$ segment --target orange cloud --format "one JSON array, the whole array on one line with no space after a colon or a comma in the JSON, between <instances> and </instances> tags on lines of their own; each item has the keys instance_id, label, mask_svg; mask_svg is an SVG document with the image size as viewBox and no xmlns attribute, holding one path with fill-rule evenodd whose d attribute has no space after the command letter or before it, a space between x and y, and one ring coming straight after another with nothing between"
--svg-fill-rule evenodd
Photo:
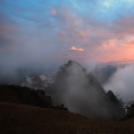
<instances>
[{"instance_id":1,"label":"orange cloud","mask_svg":"<svg viewBox=\"0 0 134 134\"><path fill-rule=\"evenodd\" d=\"M125 44L125 46L133 46L134 44L134 39L130 41Z\"/></svg>"},{"instance_id":2,"label":"orange cloud","mask_svg":"<svg viewBox=\"0 0 134 134\"><path fill-rule=\"evenodd\" d=\"M57 13L57 11L53 8L51 8L51 15L56 15Z\"/></svg>"},{"instance_id":3,"label":"orange cloud","mask_svg":"<svg viewBox=\"0 0 134 134\"><path fill-rule=\"evenodd\" d=\"M78 51L85 51L81 48L71 47L71 50Z\"/></svg>"},{"instance_id":4,"label":"orange cloud","mask_svg":"<svg viewBox=\"0 0 134 134\"><path fill-rule=\"evenodd\" d=\"M97 51L96 54L95 56L94 54L94 57L97 61L102 62L110 62L110 61L122 63L129 63L133 62L134 64L134 45L126 45L126 43L120 42L121 41L115 39L114 41L114 39L103 43L104 44L99 47L101 48L97 48L99 49L95 51Z\"/></svg>"}]
</instances>

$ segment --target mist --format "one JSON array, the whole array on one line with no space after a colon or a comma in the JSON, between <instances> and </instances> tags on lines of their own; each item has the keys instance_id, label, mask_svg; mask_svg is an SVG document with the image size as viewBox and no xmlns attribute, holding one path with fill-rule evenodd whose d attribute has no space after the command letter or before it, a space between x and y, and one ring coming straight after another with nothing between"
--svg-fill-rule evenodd
<instances>
[{"instance_id":1,"label":"mist","mask_svg":"<svg viewBox=\"0 0 134 134\"><path fill-rule=\"evenodd\" d=\"M130 101L134 101L134 64L129 64L131 65L128 65L123 68L119 68L117 71L104 86L104 88L106 91L111 90L120 98L124 101L126 102Z\"/></svg>"},{"instance_id":2,"label":"mist","mask_svg":"<svg viewBox=\"0 0 134 134\"><path fill-rule=\"evenodd\" d=\"M52 97L52 101L54 105L55 106L63 104L69 109L69 111L83 115L89 118L94 118L109 119L111 114L115 119L120 119L125 114L123 110L119 111L118 108L122 106L120 105L117 106L115 105L112 106L112 102L110 102L107 93L110 89L111 90L115 93L117 92L111 88L112 86L112 82L111 80L119 71L116 66L107 64L101 64L94 61L89 61L88 64L84 64L80 65L79 63L72 61L67 62L60 60L52 63L51 58L50 60L46 58L42 59L40 57L36 58L39 60L34 59L32 60L26 53L22 59L22 57L18 59L14 53L14 56L10 57L9 60L6 56L4 63L0 65L1 67L1 75L0 79L2 84L18 84L26 75L30 75L33 73L38 75L41 74L48 74L56 70L57 71L55 83L51 84L46 88L44 88L45 90L46 95L50 95ZM124 98L125 97L121 95L121 89L119 93L123 100ZM110 85L106 87L107 84ZM117 114L117 113L117 112L121 114ZM129 67L128 70L130 70ZM65 64L62 63L67 63Z\"/></svg>"},{"instance_id":3,"label":"mist","mask_svg":"<svg viewBox=\"0 0 134 134\"><path fill-rule=\"evenodd\" d=\"M60 58L56 57L56 54L53 53L54 56L55 54L55 56L54 60L51 56L51 53L45 53L40 50L42 49L37 46L33 47L32 47L25 51L24 50L26 47L26 45L23 45L23 47L20 46L16 47L16 49L12 51L5 51L0 53L0 84L11 84L9 83L17 84L17 80L18 81L22 78L33 73L38 74L43 74L52 72L58 69L60 65L64 64L63 63L63 60Z\"/></svg>"},{"instance_id":4,"label":"mist","mask_svg":"<svg viewBox=\"0 0 134 134\"><path fill-rule=\"evenodd\" d=\"M52 98L53 102L55 106L58 105L64 104L71 112L78 113L85 116L89 118L95 118L108 119L112 118L110 116L114 117L116 119L120 119L125 113L125 112L121 107L121 106L117 101L117 104L112 105L112 103L104 90L98 80L78 63L73 61L69 61L69 62L65 64L60 67L57 73L57 77L56 81L47 88L45 90L46 94L50 95Z\"/></svg>"}]
</instances>

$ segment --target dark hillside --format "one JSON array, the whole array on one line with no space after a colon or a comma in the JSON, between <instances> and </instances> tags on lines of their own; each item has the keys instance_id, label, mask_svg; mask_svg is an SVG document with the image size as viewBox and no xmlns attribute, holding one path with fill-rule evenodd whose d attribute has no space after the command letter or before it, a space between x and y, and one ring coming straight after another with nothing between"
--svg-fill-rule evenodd
<instances>
[{"instance_id":1,"label":"dark hillside","mask_svg":"<svg viewBox=\"0 0 134 134\"><path fill-rule=\"evenodd\" d=\"M45 96L45 92L43 90L39 90L35 91L36 90L31 90L30 88L17 86L11 85L1 85L0 88L0 101L3 102L18 103L30 105L41 107L48 107L52 106L52 104L51 97L47 96ZM41 95L42 93L42 97Z\"/></svg>"},{"instance_id":2,"label":"dark hillside","mask_svg":"<svg viewBox=\"0 0 134 134\"><path fill-rule=\"evenodd\" d=\"M117 121L107 121L95 119L89 119L81 115L63 110L49 108L51 100L50 102L50 97L46 96L44 96L45 92L41 90L35 91L31 90L28 88L16 86L7 86L1 85L0 88L0 134L26 134L24 133L31 134L114 134L133 134L134 130L134 119L132 119L125 121L121 122ZM43 107L47 107L48 108L43 108ZM45 98L49 98L48 100ZM45 99L45 104L44 102Z\"/></svg>"},{"instance_id":3,"label":"dark hillside","mask_svg":"<svg viewBox=\"0 0 134 134\"><path fill-rule=\"evenodd\" d=\"M128 120L129 121L120 122L104 121L93 119L92 120L84 117L78 114L71 113L67 111L55 109L44 108L34 107L26 105L12 103L0 102L0 133L3 134L133 134L134 130L134 119Z\"/></svg>"}]
</instances>

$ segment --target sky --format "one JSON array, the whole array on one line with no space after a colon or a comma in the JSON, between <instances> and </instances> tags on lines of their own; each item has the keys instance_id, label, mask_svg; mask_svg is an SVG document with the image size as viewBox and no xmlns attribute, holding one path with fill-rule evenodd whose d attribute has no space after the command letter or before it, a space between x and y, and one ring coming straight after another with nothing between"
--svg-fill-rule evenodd
<instances>
[{"instance_id":1,"label":"sky","mask_svg":"<svg viewBox=\"0 0 134 134\"><path fill-rule=\"evenodd\" d=\"M83 65L89 65L88 71L94 70L97 64L103 63L107 65L114 63L119 64L124 64L131 65L117 71L110 80L105 86L106 91L111 90L115 91L123 96L128 92L127 96L134 95L133 89L134 85L133 83L134 65L134 0L64 0L0 0L0 82L5 82L7 78L13 80L13 76L17 79L20 75L24 75L28 72L42 72L44 68L50 70L53 68L57 68L61 65L65 63L69 60L73 60Z\"/></svg>"},{"instance_id":2,"label":"sky","mask_svg":"<svg viewBox=\"0 0 134 134\"><path fill-rule=\"evenodd\" d=\"M0 0L0 62L6 66L0 66L2 67L9 66L14 63L17 65L25 64L27 63L32 64L35 62L40 64L43 62L52 64L58 62L70 60L74 60L80 63L86 63L91 60L93 61L106 63L108 62L125 63L134 63L134 0L67 0L11 0Z\"/></svg>"}]
</instances>

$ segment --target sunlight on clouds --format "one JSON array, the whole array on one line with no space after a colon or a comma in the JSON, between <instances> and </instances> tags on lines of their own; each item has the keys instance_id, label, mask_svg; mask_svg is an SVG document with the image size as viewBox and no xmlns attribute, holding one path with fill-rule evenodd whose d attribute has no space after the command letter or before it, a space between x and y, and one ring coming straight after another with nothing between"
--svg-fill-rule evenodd
<instances>
[{"instance_id":1,"label":"sunlight on clouds","mask_svg":"<svg viewBox=\"0 0 134 134\"><path fill-rule=\"evenodd\" d=\"M85 50L81 48L71 47L71 50L78 51L83 51Z\"/></svg>"},{"instance_id":2,"label":"sunlight on clouds","mask_svg":"<svg viewBox=\"0 0 134 134\"><path fill-rule=\"evenodd\" d=\"M129 43L121 42L119 40L113 39L108 41L107 41L103 43L97 51L96 60L100 61L101 62L107 62L112 61L126 63L133 63L134 61L134 45L129 45Z\"/></svg>"}]
</instances>

